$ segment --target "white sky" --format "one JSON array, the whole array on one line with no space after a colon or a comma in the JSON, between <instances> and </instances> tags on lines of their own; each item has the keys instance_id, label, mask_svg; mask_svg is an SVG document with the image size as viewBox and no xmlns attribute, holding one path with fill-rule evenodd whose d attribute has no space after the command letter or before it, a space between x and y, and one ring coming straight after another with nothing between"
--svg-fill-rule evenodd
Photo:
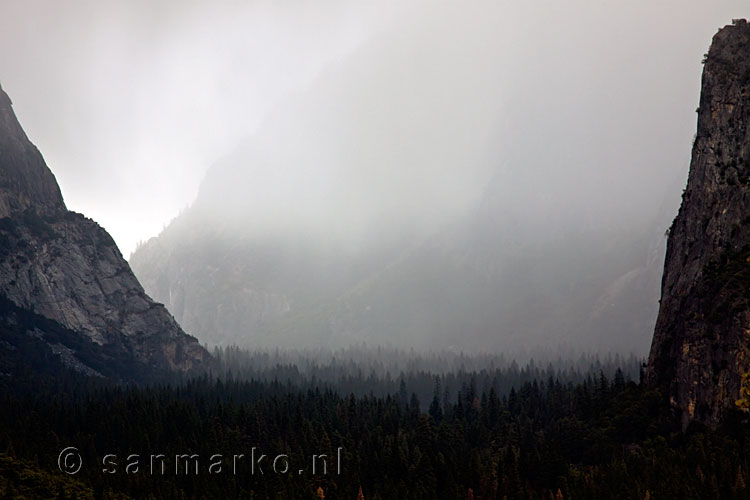
<instances>
[{"instance_id":1,"label":"white sky","mask_svg":"<svg viewBox=\"0 0 750 500\"><path fill-rule=\"evenodd\" d=\"M366 40L383 36L394 23L419 23L438 10L433 2L276 1L199 1L175 0L103 1L5 0L0 7L0 83L13 100L19 120L56 175L69 208L93 217L112 234L126 258L139 242L155 235L194 198L206 169L256 129L268 113L294 93L302 92L327 65L334 65ZM525 103L522 113L538 113L544 119L551 110L533 108L533 95L546 92L558 82L555 74L565 74L562 83L579 82L578 93L611 84L612 60L617 60L623 86L613 88L614 116L601 117L602 108L583 109L579 117L590 116L599 126L626 118L635 130L650 124L639 106L645 102L653 110L683 110L675 119L685 140L683 161L686 168L698 97L701 58L717 29L735 18L748 15L745 1L544 1L501 1L498 30L510 31L497 50L508 69L507 100L513 104ZM473 28L469 11L458 28L445 37L463 37ZM604 135L602 140L628 142L628 137ZM442 2L454 9L469 2ZM653 151L660 147L656 130Z\"/></svg>"}]
</instances>

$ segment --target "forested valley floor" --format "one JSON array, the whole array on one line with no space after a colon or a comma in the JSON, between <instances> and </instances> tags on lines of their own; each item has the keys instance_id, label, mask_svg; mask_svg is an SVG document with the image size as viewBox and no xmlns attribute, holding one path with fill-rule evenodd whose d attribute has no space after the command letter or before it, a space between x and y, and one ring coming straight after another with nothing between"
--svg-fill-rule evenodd
<instances>
[{"instance_id":1,"label":"forested valley floor","mask_svg":"<svg viewBox=\"0 0 750 500\"><path fill-rule=\"evenodd\" d=\"M332 355L256 353L227 349L216 351L217 371L188 378L144 383L118 382L80 375L59 365L59 358L41 352L34 363L18 361L0 375L0 498L146 498L163 499L240 498L271 499L597 499L750 498L747 441L750 437L743 413L732 414L721 429L711 430L694 426L682 431L661 394L646 389L639 381L637 358L582 356L576 361L528 362L522 366L502 358L446 356L358 350ZM60 458L62 450L74 446L82 462L77 474L66 474L59 469L78 465ZM187 466L174 456L192 456Z\"/></svg>"}]
</instances>

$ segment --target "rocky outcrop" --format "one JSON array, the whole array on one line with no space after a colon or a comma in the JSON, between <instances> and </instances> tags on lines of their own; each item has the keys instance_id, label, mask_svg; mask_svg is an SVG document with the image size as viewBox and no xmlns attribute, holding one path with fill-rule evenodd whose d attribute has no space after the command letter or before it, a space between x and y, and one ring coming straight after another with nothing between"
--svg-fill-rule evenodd
<instances>
[{"instance_id":1,"label":"rocky outcrop","mask_svg":"<svg viewBox=\"0 0 750 500\"><path fill-rule=\"evenodd\" d=\"M0 87L0 166L0 217L7 217L32 207L39 212L66 210L61 193L54 176L45 164L41 154L29 140L17 120L12 108L12 102L6 93Z\"/></svg>"},{"instance_id":2,"label":"rocky outcrop","mask_svg":"<svg viewBox=\"0 0 750 500\"><path fill-rule=\"evenodd\" d=\"M228 248L217 243L230 230L215 230L219 224L198 234L175 233L175 228L186 220L174 221L159 238L153 238L130 257L130 264L148 293L157 300L162 301L182 326L204 341L214 344L231 344L239 342L238 336L248 335L274 328L276 320L289 313L292 308L292 299L278 286L277 275L287 273L296 263L289 260L274 260L274 250L258 257L251 247L238 244ZM189 216L188 222L194 222L195 218Z\"/></svg>"},{"instance_id":3,"label":"rocky outcrop","mask_svg":"<svg viewBox=\"0 0 750 500\"><path fill-rule=\"evenodd\" d=\"M648 365L647 382L665 392L674 407L681 413L685 425L693 419L714 426L739 397L741 374L750 369L750 361L743 353L750 340L750 192L750 26L742 19L720 30L715 36L705 61L696 135L687 185L679 212L670 230L662 283L662 297Z\"/></svg>"},{"instance_id":4,"label":"rocky outcrop","mask_svg":"<svg viewBox=\"0 0 750 500\"><path fill-rule=\"evenodd\" d=\"M92 220L67 210L55 179L36 147L29 141L16 118L7 95L0 88L0 294L18 306L55 321L64 327L85 336L99 346L106 346L109 353L115 353L154 368L185 371L194 369L208 362L209 356L196 339L185 334L165 308L148 297L108 233ZM66 349L66 357L73 355Z\"/></svg>"}]
</instances>

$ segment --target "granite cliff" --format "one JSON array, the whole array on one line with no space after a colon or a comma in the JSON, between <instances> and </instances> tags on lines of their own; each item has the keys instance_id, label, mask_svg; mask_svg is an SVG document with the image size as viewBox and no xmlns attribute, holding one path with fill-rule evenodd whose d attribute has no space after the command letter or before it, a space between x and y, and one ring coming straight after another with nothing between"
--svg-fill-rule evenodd
<instances>
[{"instance_id":1,"label":"granite cliff","mask_svg":"<svg viewBox=\"0 0 750 500\"><path fill-rule=\"evenodd\" d=\"M696 134L687 185L678 214L670 229L662 283L661 302L648 363L647 382L663 391L683 418L683 426L694 420L715 426L740 397L741 375L750 369L750 360L746 353L750 338L750 28L745 20L738 20L716 33L705 60Z\"/></svg>"},{"instance_id":2,"label":"granite cliff","mask_svg":"<svg viewBox=\"0 0 750 500\"><path fill-rule=\"evenodd\" d=\"M55 178L38 150L29 140L18 122L7 94L0 88L0 297L11 303L4 310L14 310L13 315L28 312L56 323L66 332L74 332L90 341L94 349L101 348L112 358L128 359L145 367L160 370L189 371L207 363L210 357L195 338L185 334L163 305L156 303L146 294L109 234L95 222L81 215L67 210ZM86 373L86 360L68 346L57 346L57 351L66 353L68 365ZM6 340L0 347L14 349ZM45 337L37 331L33 334L40 338ZM120 377L128 378L128 374L121 372ZM3 323L18 324L16 320Z\"/></svg>"}]
</instances>

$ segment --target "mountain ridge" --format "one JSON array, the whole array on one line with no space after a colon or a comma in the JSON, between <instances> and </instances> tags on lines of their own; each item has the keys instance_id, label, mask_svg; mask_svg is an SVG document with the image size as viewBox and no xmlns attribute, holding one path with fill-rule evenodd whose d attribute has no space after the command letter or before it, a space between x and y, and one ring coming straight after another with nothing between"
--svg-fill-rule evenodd
<instances>
[{"instance_id":1,"label":"mountain ridge","mask_svg":"<svg viewBox=\"0 0 750 500\"><path fill-rule=\"evenodd\" d=\"M109 234L91 219L67 210L55 178L39 151L29 140L16 117L9 96L0 87L0 295L19 307L43 316L103 347L151 368L181 371L190 371L209 364L210 356L193 337L187 336L162 304L155 303L145 292Z\"/></svg>"},{"instance_id":2,"label":"mountain ridge","mask_svg":"<svg viewBox=\"0 0 750 500\"><path fill-rule=\"evenodd\" d=\"M38 211L52 212L66 210L62 195L53 173L48 169L40 152L29 140L17 119L13 110L11 100L0 85L0 157L3 167L0 171L0 217L6 217L33 206Z\"/></svg>"},{"instance_id":3,"label":"mountain ridge","mask_svg":"<svg viewBox=\"0 0 750 500\"><path fill-rule=\"evenodd\" d=\"M659 256L673 209L660 213L662 184L634 203L625 193L639 193L644 183L621 174L641 157L622 158L620 151L600 150L589 156L591 130L575 124L584 103L535 96L570 122L575 134L564 137L539 114L505 105L494 90L506 83L496 61L474 44L457 51L463 57L479 52L494 75L486 79L473 58L461 57L456 67L476 82L469 93L451 77L453 47L427 69L414 64L422 53L419 44L383 41L331 66L320 79L266 118L262 127L208 170L194 201L156 237L141 245L130 257L131 266L150 294L165 303L185 329L207 343L294 347L324 347L363 342L403 347L517 350L568 342L603 351L646 352L658 306ZM602 161L612 161L605 197L601 195ZM517 128L529 134L523 147ZM654 207L654 213L633 206Z\"/></svg>"}]
</instances>

